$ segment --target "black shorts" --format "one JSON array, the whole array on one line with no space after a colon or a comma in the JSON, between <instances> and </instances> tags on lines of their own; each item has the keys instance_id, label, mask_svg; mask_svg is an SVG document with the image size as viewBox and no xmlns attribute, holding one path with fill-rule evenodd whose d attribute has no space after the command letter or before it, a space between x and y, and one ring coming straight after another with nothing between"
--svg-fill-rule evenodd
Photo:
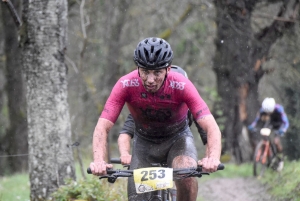
<instances>
[{"instance_id":1,"label":"black shorts","mask_svg":"<svg viewBox=\"0 0 300 201\"><path fill-rule=\"evenodd\" d=\"M133 147L131 164L130 165L130 169L134 169L146 167L151 167L151 163L158 163L167 162L168 166L172 168L172 162L175 157L182 155L188 156L192 158L196 161L198 160L197 151L194 142L193 136L191 132L189 127L188 127L177 135L159 144L147 141L141 138L136 135L134 135ZM128 178L128 197L130 201L139 200L137 201L148 200L151 193L137 194L134 186L133 177Z\"/></svg>"}]
</instances>

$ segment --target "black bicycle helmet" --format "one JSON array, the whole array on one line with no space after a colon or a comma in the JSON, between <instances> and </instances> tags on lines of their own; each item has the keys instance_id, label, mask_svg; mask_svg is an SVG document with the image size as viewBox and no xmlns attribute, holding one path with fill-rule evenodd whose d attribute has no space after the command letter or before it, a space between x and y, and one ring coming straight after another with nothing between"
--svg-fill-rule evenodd
<instances>
[{"instance_id":1,"label":"black bicycle helmet","mask_svg":"<svg viewBox=\"0 0 300 201\"><path fill-rule=\"evenodd\" d=\"M163 39L159 38L151 37L152 38L147 38L141 41L137 46L134 52L134 56L133 59L137 66L141 68L145 68L151 70L153 70L165 68L170 66L172 62L173 56L173 52L169 43Z\"/></svg>"}]
</instances>

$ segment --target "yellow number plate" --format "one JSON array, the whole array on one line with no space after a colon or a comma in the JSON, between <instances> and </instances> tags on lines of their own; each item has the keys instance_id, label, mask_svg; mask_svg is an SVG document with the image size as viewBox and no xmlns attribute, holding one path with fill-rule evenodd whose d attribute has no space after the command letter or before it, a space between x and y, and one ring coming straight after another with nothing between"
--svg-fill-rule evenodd
<instances>
[{"instance_id":1,"label":"yellow number plate","mask_svg":"<svg viewBox=\"0 0 300 201\"><path fill-rule=\"evenodd\" d=\"M173 170L172 168L152 167L150 168L143 168L134 170L134 180L137 194L163 189L172 188L173 186Z\"/></svg>"}]
</instances>

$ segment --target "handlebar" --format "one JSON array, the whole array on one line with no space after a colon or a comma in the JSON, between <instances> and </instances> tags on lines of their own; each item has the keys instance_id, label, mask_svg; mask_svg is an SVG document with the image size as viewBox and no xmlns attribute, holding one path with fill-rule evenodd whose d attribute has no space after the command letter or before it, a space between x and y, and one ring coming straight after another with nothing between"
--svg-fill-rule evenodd
<instances>
[{"instance_id":1,"label":"handlebar","mask_svg":"<svg viewBox=\"0 0 300 201\"><path fill-rule=\"evenodd\" d=\"M112 158L111 157L110 162L116 164L121 164L121 159L119 158ZM224 164L220 163L217 169L218 170L224 170L225 168ZM198 168L200 167L202 166L198 166ZM164 162L163 164L165 164Z\"/></svg>"},{"instance_id":2,"label":"handlebar","mask_svg":"<svg viewBox=\"0 0 300 201\"><path fill-rule=\"evenodd\" d=\"M175 179L181 179L189 177L202 177L202 175L208 175L210 174L206 172L202 172L202 166L198 166L197 168L187 168L173 169L173 175ZM100 179L104 178L108 178L108 181L112 183L119 177L129 177L133 176L133 170L112 169L111 169L107 169L107 175L100 176ZM122 161L118 158L113 158L109 161L112 163L120 164L121 162ZM217 169L218 170L224 170L225 168L224 164L220 163ZM87 172L88 174L92 174L91 169L89 168L87 168Z\"/></svg>"}]
</instances>

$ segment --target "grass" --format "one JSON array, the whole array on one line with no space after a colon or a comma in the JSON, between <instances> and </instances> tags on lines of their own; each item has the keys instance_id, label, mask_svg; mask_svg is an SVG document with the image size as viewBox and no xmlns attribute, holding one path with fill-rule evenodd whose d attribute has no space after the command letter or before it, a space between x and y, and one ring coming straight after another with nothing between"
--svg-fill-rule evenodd
<instances>
[{"instance_id":1,"label":"grass","mask_svg":"<svg viewBox=\"0 0 300 201\"><path fill-rule=\"evenodd\" d=\"M283 170L280 174L273 171L267 171L263 178L259 180L268 186L269 186L269 192L275 197L279 200L287 200L300 201L300 177L297 175L300 175L300 162L293 161L295 162L286 162ZM18 174L7 177L0 177L0 201L6 201L10 200L19 201L29 201L29 178L27 173L21 173L23 174ZM237 165L233 164L225 164L225 170L216 172L198 179L200 186L202 182L212 179L219 178L252 177L252 164L250 163L248 164ZM126 182L124 185L125 180L122 180L118 186L118 192L122 193L126 192ZM77 181L83 180L80 171L79 166L77 163L76 168ZM107 187L110 192L117 185L115 184L111 185L110 183ZM87 175L87 177L89 180L91 175ZM83 164L87 166L88 162L86 162Z\"/></svg>"},{"instance_id":2,"label":"grass","mask_svg":"<svg viewBox=\"0 0 300 201\"><path fill-rule=\"evenodd\" d=\"M20 174L9 175L11 176L0 177L0 201L29 201L30 199L30 189L29 174L27 173L18 173ZM76 174L77 180L79 180L83 179L83 177L81 173L79 164L77 162L76 165ZM86 160L85 162L84 160L84 165L88 166L90 160ZM91 175L87 175L88 178Z\"/></svg>"},{"instance_id":3,"label":"grass","mask_svg":"<svg viewBox=\"0 0 300 201\"><path fill-rule=\"evenodd\" d=\"M261 180L261 181L269 186L270 190L269 190L271 194L279 200L285 200L300 201L300 167L299 169L300 162L293 161L291 162L285 162L285 166L281 173L277 173L272 171L268 171Z\"/></svg>"},{"instance_id":4,"label":"grass","mask_svg":"<svg viewBox=\"0 0 300 201\"><path fill-rule=\"evenodd\" d=\"M29 181L29 177L27 173L23 173L21 174L17 174L7 177L0 177L0 201L29 201L29 192L30 186Z\"/></svg>"}]
</instances>

